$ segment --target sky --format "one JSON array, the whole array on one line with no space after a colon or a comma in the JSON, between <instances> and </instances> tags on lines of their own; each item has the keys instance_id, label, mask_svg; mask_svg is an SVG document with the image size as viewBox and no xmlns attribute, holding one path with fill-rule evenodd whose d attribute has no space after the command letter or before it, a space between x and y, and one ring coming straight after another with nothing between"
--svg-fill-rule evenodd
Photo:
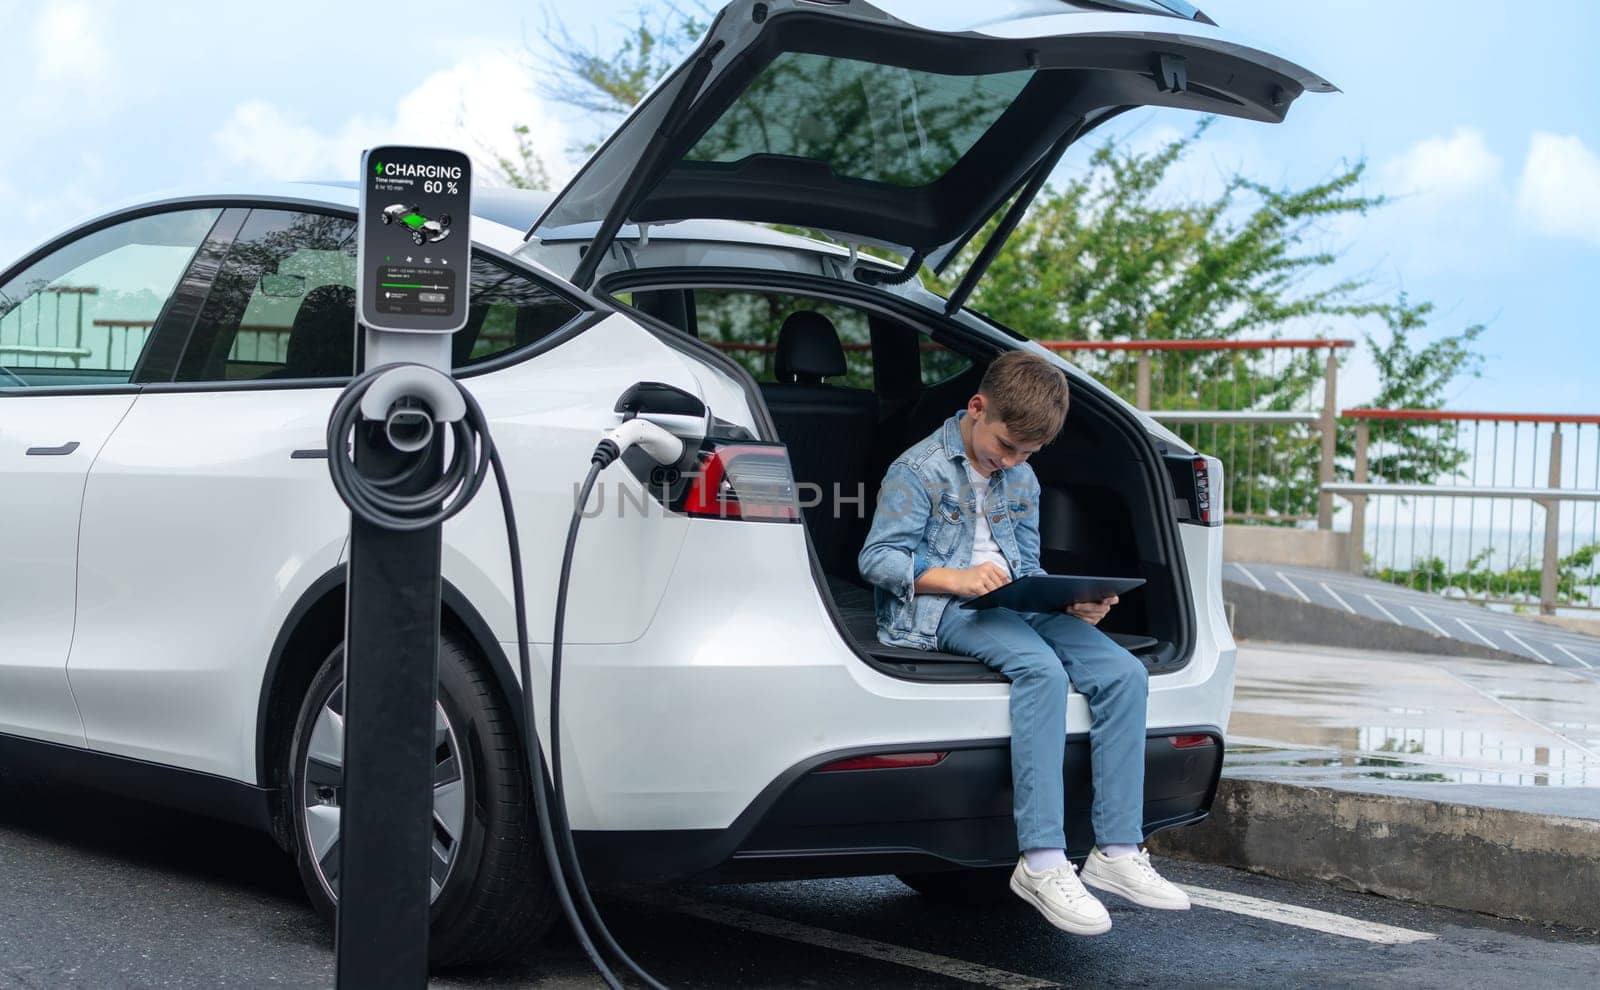
<instances>
[{"instance_id":1,"label":"sky","mask_svg":"<svg viewBox=\"0 0 1600 990\"><path fill-rule=\"evenodd\" d=\"M1370 275L1375 299L1404 292L1437 305L1434 334L1485 322L1483 377L1453 387L1449 408L1498 411L1600 413L1600 331L1592 300L1600 274L1600 125L1591 60L1600 39L1600 5L1586 0L1545 0L1536 6L1488 0L1347 0L1318 4L1246 0L1210 0L1199 5L1225 29L1301 63L1340 86L1341 94L1304 96L1281 126L1222 120L1171 178L1171 195L1207 195L1235 171L1270 184L1301 186L1326 178L1357 159L1368 163L1364 191L1393 201L1366 217L1343 219L1319 232L1320 243L1340 253L1339 275ZM484 158L513 151L519 123L559 183L581 158L572 149L597 135L598 122L562 109L542 88L541 37L550 18L603 45L622 36L640 0L464 2L456 7L402 0L382 5L388 25L410 25L361 42L373 28L370 7L285 0L269 5L181 0L156 7L119 0L0 0L0 26L10 41L0 76L10 100L0 152L0 198L10 205L0 235L0 264L6 264L61 229L118 204L164 189L263 179L354 177L361 149L377 143L443 143ZM1176 110L1129 113L1109 132L1144 150L1189 131L1193 119ZM1357 358L1341 378L1340 405L1357 405L1376 382L1369 362ZM1380 326L1329 320L1296 333L1356 338ZM1087 149L1079 148L1060 167L1080 167Z\"/></svg>"}]
</instances>

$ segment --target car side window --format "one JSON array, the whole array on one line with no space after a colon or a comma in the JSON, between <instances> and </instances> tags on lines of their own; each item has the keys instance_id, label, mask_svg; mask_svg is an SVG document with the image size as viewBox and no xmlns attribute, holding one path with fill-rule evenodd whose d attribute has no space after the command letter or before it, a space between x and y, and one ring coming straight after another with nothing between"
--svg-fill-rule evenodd
<instances>
[{"instance_id":1,"label":"car side window","mask_svg":"<svg viewBox=\"0 0 1600 990\"><path fill-rule=\"evenodd\" d=\"M127 384L163 312L196 253L220 215L221 209L196 209L163 213L114 224L72 241L29 266L0 287L0 387L88 387Z\"/></svg>"},{"instance_id":2,"label":"car side window","mask_svg":"<svg viewBox=\"0 0 1600 990\"><path fill-rule=\"evenodd\" d=\"M921 377L924 386L931 386L943 383L967 371L973 365L970 359L937 343L924 339L919 343L919 354Z\"/></svg>"},{"instance_id":3,"label":"car side window","mask_svg":"<svg viewBox=\"0 0 1600 990\"><path fill-rule=\"evenodd\" d=\"M256 379L350 377L354 365L355 221L340 216L279 210L252 209L233 242L214 281L179 364L177 382L243 381Z\"/></svg>"},{"instance_id":4,"label":"car side window","mask_svg":"<svg viewBox=\"0 0 1600 990\"><path fill-rule=\"evenodd\" d=\"M456 370L470 368L503 354L535 342L571 322L581 311L577 305L525 274L480 255L475 255L472 262L472 297L466 326L454 336L451 361Z\"/></svg>"},{"instance_id":5,"label":"car side window","mask_svg":"<svg viewBox=\"0 0 1600 990\"><path fill-rule=\"evenodd\" d=\"M178 382L207 382L290 379L347 379L353 374L358 357L355 317L356 240L354 222L347 217L277 210L253 209L226 257L179 366ZM570 321L579 311L577 306L526 276L476 255L472 263L472 298L466 326L452 340L452 366L463 369L540 338Z\"/></svg>"}]
</instances>

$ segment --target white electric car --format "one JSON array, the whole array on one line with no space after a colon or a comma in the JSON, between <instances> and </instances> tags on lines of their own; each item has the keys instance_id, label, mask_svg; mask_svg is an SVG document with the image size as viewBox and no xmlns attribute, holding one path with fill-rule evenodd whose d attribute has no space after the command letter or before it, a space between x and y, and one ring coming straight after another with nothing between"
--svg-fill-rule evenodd
<instances>
[{"instance_id":1,"label":"white electric car","mask_svg":"<svg viewBox=\"0 0 1600 990\"><path fill-rule=\"evenodd\" d=\"M908 0L738 0L724 9L691 59L665 80L559 195L481 190L474 200L471 319L455 337L455 371L485 407L517 501L536 659L547 658L560 550L578 482L622 395L638 382L663 382L661 419L689 441L683 463L661 470L626 459L606 472L579 539L567 624L563 730L569 809L590 877L637 881L897 873L922 892L961 891L1016 856L1009 781L1007 683L971 658L887 647L875 639L870 596L854 567L885 465L965 403L996 354L1039 347L960 304L1065 147L1124 109L1148 104L1278 122L1301 92L1331 90L1319 76L1231 38L1178 0L998 0L975 7ZM217 190L144 202L68 229L0 274L0 769L36 768L270 831L297 859L312 901L327 912L337 891L342 724L341 665L347 513L328 480L324 432L331 407L354 366L355 184ZM1204 818L1215 793L1233 685L1234 646L1222 612L1219 466L1064 361L1075 391L1064 434L1030 461L1043 485L1043 564L1052 571L1144 577L1104 623L1151 671L1145 817L1148 832ZM531 817L505 535L492 493L446 525L435 829L435 959L456 962L512 954L540 935L554 914ZM1067 713L1069 842L1079 856L1090 846L1087 708L1075 695ZM949 264L997 211L1005 215L950 300L924 289L914 271ZM705 419L670 416L674 387L705 403ZM887 247L909 260L903 271L839 244ZM780 233L772 224L827 231L838 243Z\"/></svg>"}]
</instances>

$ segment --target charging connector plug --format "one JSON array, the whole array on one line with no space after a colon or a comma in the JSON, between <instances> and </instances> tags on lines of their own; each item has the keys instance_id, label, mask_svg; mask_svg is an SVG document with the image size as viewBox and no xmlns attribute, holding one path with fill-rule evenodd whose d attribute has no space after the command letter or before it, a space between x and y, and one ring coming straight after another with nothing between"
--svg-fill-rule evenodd
<instances>
[{"instance_id":1,"label":"charging connector plug","mask_svg":"<svg viewBox=\"0 0 1600 990\"><path fill-rule=\"evenodd\" d=\"M685 442L662 427L648 420L633 417L605 434L592 455L592 463L599 464L603 468L614 462L626 448L636 445L644 449L649 456L659 464L668 465L676 463L683 454Z\"/></svg>"}]
</instances>

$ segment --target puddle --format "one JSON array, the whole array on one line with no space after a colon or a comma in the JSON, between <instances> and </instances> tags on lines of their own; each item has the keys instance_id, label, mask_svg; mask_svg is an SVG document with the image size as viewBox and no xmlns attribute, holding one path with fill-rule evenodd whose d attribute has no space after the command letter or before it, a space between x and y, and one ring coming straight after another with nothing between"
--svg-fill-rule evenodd
<instances>
[{"instance_id":1,"label":"puddle","mask_svg":"<svg viewBox=\"0 0 1600 990\"><path fill-rule=\"evenodd\" d=\"M1462 773L1449 774L1436 772L1413 772L1405 773L1399 772L1373 771L1368 773L1342 775L1343 779L1351 779L1372 778L1398 781L1440 783L1462 783Z\"/></svg>"},{"instance_id":2,"label":"puddle","mask_svg":"<svg viewBox=\"0 0 1600 990\"><path fill-rule=\"evenodd\" d=\"M1325 690L1319 687L1265 687L1253 685L1247 686L1236 686L1236 696L1265 699L1303 699L1332 698L1345 699L1356 690L1332 689Z\"/></svg>"},{"instance_id":3,"label":"puddle","mask_svg":"<svg viewBox=\"0 0 1600 990\"><path fill-rule=\"evenodd\" d=\"M1528 702L1551 703L1560 703L1558 699L1495 693L1494 696L1501 700L1523 701Z\"/></svg>"},{"instance_id":4,"label":"puddle","mask_svg":"<svg viewBox=\"0 0 1600 990\"><path fill-rule=\"evenodd\" d=\"M1287 741L1282 748L1253 747L1230 750L1228 765L1270 773L1273 768L1303 768L1329 771L1335 779L1374 779L1413 782L1483 784L1526 787L1600 787L1600 756L1575 746L1551 745L1536 735L1488 731L1369 726L1350 728L1334 750L1315 751L1295 750L1296 742Z\"/></svg>"}]
</instances>

